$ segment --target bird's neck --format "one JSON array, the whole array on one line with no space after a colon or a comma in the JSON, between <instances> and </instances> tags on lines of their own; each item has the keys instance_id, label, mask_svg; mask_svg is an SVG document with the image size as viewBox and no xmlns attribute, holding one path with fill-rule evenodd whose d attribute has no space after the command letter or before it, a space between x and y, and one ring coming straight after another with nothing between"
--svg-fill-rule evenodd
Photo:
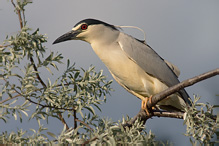
<instances>
[{"instance_id":1,"label":"bird's neck","mask_svg":"<svg viewBox=\"0 0 219 146\"><path fill-rule=\"evenodd\" d=\"M95 45L101 46L102 45L109 45L116 41L118 37L120 32L116 30L113 30L109 28L109 29L100 30L96 32L94 36L91 36L87 42L89 42L92 46Z\"/></svg>"}]
</instances>

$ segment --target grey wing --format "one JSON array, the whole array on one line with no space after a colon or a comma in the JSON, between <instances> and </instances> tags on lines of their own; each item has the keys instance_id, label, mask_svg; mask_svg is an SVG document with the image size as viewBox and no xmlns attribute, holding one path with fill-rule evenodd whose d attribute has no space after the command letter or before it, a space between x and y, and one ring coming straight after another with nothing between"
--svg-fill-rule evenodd
<instances>
[{"instance_id":1,"label":"grey wing","mask_svg":"<svg viewBox=\"0 0 219 146\"><path fill-rule=\"evenodd\" d=\"M175 74L166 62L149 46L148 45L141 42L130 36L123 33L121 33L119 38L118 41L119 44L122 50L126 53L129 58L136 62L145 72L154 77L158 79L162 82L169 87L170 87L179 83L179 81L176 74ZM179 91L179 93L184 100L185 102L190 104L189 96L185 90L183 89Z\"/></svg>"},{"instance_id":2,"label":"grey wing","mask_svg":"<svg viewBox=\"0 0 219 146\"><path fill-rule=\"evenodd\" d=\"M180 71L177 66L174 65L166 60L164 60L165 62L171 69L176 75L178 78L180 74Z\"/></svg>"}]
</instances>

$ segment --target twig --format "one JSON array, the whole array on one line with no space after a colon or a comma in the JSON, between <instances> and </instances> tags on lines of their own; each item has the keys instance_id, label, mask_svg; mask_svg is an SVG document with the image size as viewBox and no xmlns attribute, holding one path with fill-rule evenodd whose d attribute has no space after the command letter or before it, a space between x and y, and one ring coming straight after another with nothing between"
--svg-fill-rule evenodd
<instances>
[{"instance_id":1,"label":"twig","mask_svg":"<svg viewBox=\"0 0 219 146\"><path fill-rule=\"evenodd\" d=\"M25 14L24 13L24 9L22 12L24 25L26 25Z\"/></svg>"},{"instance_id":2,"label":"twig","mask_svg":"<svg viewBox=\"0 0 219 146\"><path fill-rule=\"evenodd\" d=\"M153 116L161 117L165 117L174 118L183 119L183 117L184 113L182 112L178 112L164 111L153 111Z\"/></svg>"},{"instance_id":3,"label":"twig","mask_svg":"<svg viewBox=\"0 0 219 146\"><path fill-rule=\"evenodd\" d=\"M14 88L14 91L16 92L13 92L18 94L12 97L9 97L3 101L0 102L0 104L4 103L5 102L20 96L23 97L30 102L36 105L38 105L44 108L46 107L51 108L62 110L65 110L72 111L77 109L75 108L70 109L66 108L59 108L54 106L44 105L31 100L31 99L24 96L17 90ZM6 79L2 79L6 82L8 81ZM12 86L10 84L9 82L9 86Z\"/></svg>"},{"instance_id":4,"label":"twig","mask_svg":"<svg viewBox=\"0 0 219 146\"><path fill-rule=\"evenodd\" d=\"M159 117L165 117L174 118L183 119L184 112L183 114L183 112L179 112L163 111L158 111L160 110L154 111L149 113L149 115L146 114L145 110L141 109L137 115L129 121L127 123L123 124L123 127L130 127L134 124L137 119L140 119L141 123L142 121L144 125L148 119L154 116Z\"/></svg>"},{"instance_id":5,"label":"twig","mask_svg":"<svg viewBox=\"0 0 219 146\"><path fill-rule=\"evenodd\" d=\"M58 114L58 115L63 124L66 125L66 128L68 131L69 127L66 122L61 113Z\"/></svg>"},{"instance_id":6,"label":"twig","mask_svg":"<svg viewBox=\"0 0 219 146\"><path fill-rule=\"evenodd\" d=\"M33 57L30 57L31 64L32 64L34 69L36 72L37 79L38 79L44 88L48 87L46 85L41 78L38 72L38 70L34 62Z\"/></svg>"},{"instance_id":7,"label":"twig","mask_svg":"<svg viewBox=\"0 0 219 146\"><path fill-rule=\"evenodd\" d=\"M96 135L95 137L86 141L81 145L84 146L87 144L89 144L89 142L91 142L97 139Z\"/></svg>"},{"instance_id":8,"label":"twig","mask_svg":"<svg viewBox=\"0 0 219 146\"><path fill-rule=\"evenodd\" d=\"M94 130L89 126L89 125L82 121L78 119L75 119L75 121L77 121L81 123L86 126L86 127L92 131Z\"/></svg>"},{"instance_id":9,"label":"twig","mask_svg":"<svg viewBox=\"0 0 219 146\"><path fill-rule=\"evenodd\" d=\"M9 46L10 46L10 44L8 45L0 45L0 48L5 48Z\"/></svg>"},{"instance_id":10,"label":"twig","mask_svg":"<svg viewBox=\"0 0 219 146\"><path fill-rule=\"evenodd\" d=\"M15 98L19 97L20 95L19 94L12 97L9 97L6 99L0 102L0 104L4 104L3 103Z\"/></svg>"},{"instance_id":11,"label":"twig","mask_svg":"<svg viewBox=\"0 0 219 146\"><path fill-rule=\"evenodd\" d=\"M32 103L43 107L44 108L49 107L47 108L52 108L60 110L64 110L73 111L76 109L74 108L70 109L66 108L61 108L53 106L45 105L41 104L31 100L32 99L26 98L25 99Z\"/></svg>"},{"instance_id":12,"label":"twig","mask_svg":"<svg viewBox=\"0 0 219 146\"><path fill-rule=\"evenodd\" d=\"M76 110L73 110L74 122L74 129L78 128L77 127L77 121Z\"/></svg>"},{"instance_id":13,"label":"twig","mask_svg":"<svg viewBox=\"0 0 219 146\"><path fill-rule=\"evenodd\" d=\"M20 10L17 9L15 3L14 4L13 0L11 0L12 5L13 5L16 10L18 14L20 25L21 30L23 27L23 23Z\"/></svg>"},{"instance_id":14,"label":"twig","mask_svg":"<svg viewBox=\"0 0 219 146\"><path fill-rule=\"evenodd\" d=\"M61 121L65 126L66 124L66 128L68 131L69 127L66 122L61 113L58 113L58 115ZM34 101L33 101L30 99L23 96L24 98L30 102L35 104L38 105L42 106L43 108L46 107L50 107L51 109L51 106L45 105L43 105ZM21 96L21 93L15 89L14 89L16 93L20 96ZM60 108L59 107L59 109L60 109Z\"/></svg>"},{"instance_id":15,"label":"twig","mask_svg":"<svg viewBox=\"0 0 219 146\"><path fill-rule=\"evenodd\" d=\"M15 9L16 7L16 6L14 2L12 1L14 0L11 0L11 2L14 7Z\"/></svg>"}]
</instances>

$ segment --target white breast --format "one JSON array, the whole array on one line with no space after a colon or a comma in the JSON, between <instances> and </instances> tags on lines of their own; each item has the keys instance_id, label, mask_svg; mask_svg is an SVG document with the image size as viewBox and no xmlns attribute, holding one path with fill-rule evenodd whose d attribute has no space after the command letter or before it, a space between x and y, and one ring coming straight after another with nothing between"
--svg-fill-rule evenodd
<instances>
[{"instance_id":1,"label":"white breast","mask_svg":"<svg viewBox=\"0 0 219 146\"><path fill-rule=\"evenodd\" d=\"M107 45L91 44L93 49L98 56L107 67L113 75L113 76L119 83L124 85L131 90L143 96L149 96L154 94L158 91L154 88L154 83L159 81L158 80L150 76L137 65L134 61L127 57L127 55L123 52L118 43L114 43L114 44Z\"/></svg>"}]
</instances>

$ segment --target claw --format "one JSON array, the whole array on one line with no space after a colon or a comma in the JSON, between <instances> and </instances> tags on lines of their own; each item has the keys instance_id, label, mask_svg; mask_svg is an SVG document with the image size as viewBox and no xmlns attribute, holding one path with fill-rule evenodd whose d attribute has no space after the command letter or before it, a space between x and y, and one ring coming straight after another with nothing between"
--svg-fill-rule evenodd
<instances>
[{"instance_id":1,"label":"claw","mask_svg":"<svg viewBox=\"0 0 219 146\"><path fill-rule=\"evenodd\" d=\"M152 94L149 98L150 105L152 102Z\"/></svg>"},{"instance_id":2,"label":"claw","mask_svg":"<svg viewBox=\"0 0 219 146\"><path fill-rule=\"evenodd\" d=\"M143 101L142 99L142 104L141 108L145 110L146 114L149 115L148 108L147 107L147 103L149 99L146 97Z\"/></svg>"},{"instance_id":3,"label":"claw","mask_svg":"<svg viewBox=\"0 0 219 146\"><path fill-rule=\"evenodd\" d=\"M147 97L143 99L145 100L142 100L142 103L141 108L145 110L146 114L149 115L149 112L147 106L147 104L148 100L151 104L152 102L152 94L149 98ZM155 107L152 107L152 109L155 109Z\"/></svg>"}]
</instances>

